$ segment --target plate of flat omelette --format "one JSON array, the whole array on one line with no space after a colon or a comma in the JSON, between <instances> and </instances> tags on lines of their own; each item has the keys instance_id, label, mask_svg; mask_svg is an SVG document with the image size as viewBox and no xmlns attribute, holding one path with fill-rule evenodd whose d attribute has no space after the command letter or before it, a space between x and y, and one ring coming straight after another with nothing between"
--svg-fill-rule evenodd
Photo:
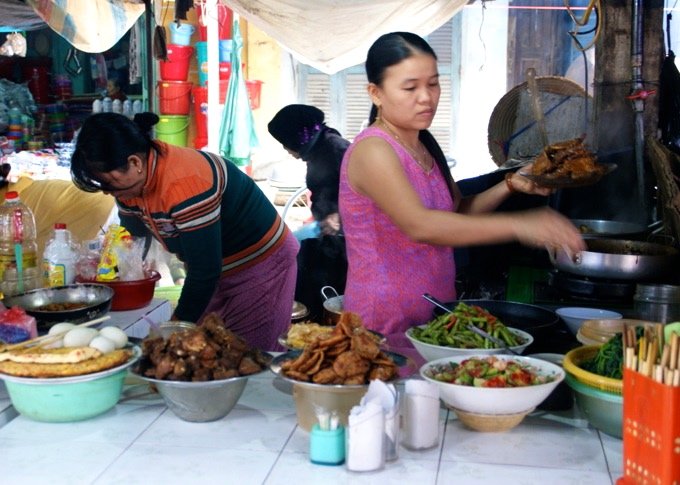
<instances>
[{"instance_id":1,"label":"plate of flat omelette","mask_svg":"<svg viewBox=\"0 0 680 485\"><path fill-rule=\"evenodd\" d=\"M135 363L141 356L141 349L137 346L129 346L105 354L89 347L68 347L64 348L10 351L0 353L0 378L7 381L34 384L51 384L84 382L105 377L126 369Z\"/></svg>"}]
</instances>

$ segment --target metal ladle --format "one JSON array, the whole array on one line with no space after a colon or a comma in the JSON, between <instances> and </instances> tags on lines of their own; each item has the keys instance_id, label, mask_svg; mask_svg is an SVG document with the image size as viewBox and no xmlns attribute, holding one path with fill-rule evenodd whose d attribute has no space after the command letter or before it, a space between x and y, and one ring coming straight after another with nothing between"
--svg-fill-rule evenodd
<instances>
[{"instance_id":1,"label":"metal ladle","mask_svg":"<svg viewBox=\"0 0 680 485\"><path fill-rule=\"evenodd\" d=\"M515 355L522 355L510 347L501 340L494 337L489 334L483 330L471 324L467 324L468 329L487 339L501 348ZM435 305L449 313L453 313L453 309L452 309L428 293L424 293L422 297Z\"/></svg>"}]
</instances>

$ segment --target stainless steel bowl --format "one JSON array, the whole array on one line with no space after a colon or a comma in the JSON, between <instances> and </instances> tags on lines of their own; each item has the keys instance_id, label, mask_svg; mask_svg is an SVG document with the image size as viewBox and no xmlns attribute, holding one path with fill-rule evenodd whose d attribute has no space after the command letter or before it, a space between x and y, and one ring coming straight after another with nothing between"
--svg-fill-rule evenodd
<instances>
[{"instance_id":1,"label":"stainless steel bowl","mask_svg":"<svg viewBox=\"0 0 680 485\"><path fill-rule=\"evenodd\" d=\"M86 283L88 284L75 284L49 288L43 288L20 293L4 298L3 303L8 308L18 306L26 311L28 315L35 317L39 328L48 328L58 322L65 322L80 323L100 317L106 314L110 309L114 294L114 290L104 285ZM53 303L85 303L85 307L70 310L58 311L46 311L36 309Z\"/></svg>"},{"instance_id":2,"label":"stainless steel bowl","mask_svg":"<svg viewBox=\"0 0 680 485\"><path fill-rule=\"evenodd\" d=\"M259 373L227 379L199 382L195 382L160 380L147 377L137 373L135 368L130 373L154 385L170 410L178 417L183 420L193 422L208 422L218 420L229 414L240 398L245 388L248 378L269 371L266 367ZM272 357L269 353L263 352L267 360L271 361Z\"/></svg>"}]
</instances>

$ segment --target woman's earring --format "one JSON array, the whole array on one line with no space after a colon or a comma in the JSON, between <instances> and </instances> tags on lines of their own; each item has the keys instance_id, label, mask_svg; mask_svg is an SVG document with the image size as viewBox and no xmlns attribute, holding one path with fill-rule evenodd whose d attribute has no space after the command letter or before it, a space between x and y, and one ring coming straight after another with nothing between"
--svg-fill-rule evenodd
<instances>
[{"instance_id":1,"label":"woman's earring","mask_svg":"<svg viewBox=\"0 0 680 485\"><path fill-rule=\"evenodd\" d=\"M141 174L143 172L141 171L143 170L139 169L137 170L138 174Z\"/></svg>"},{"instance_id":2,"label":"woman's earring","mask_svg":"<svg viewBox=\"0 0 680 485\"><path fill-rule=\"evenodd\" d=\"M376 121L381 121L381 108L379 105L377 108Z\"/></svg>"}]
</instances>

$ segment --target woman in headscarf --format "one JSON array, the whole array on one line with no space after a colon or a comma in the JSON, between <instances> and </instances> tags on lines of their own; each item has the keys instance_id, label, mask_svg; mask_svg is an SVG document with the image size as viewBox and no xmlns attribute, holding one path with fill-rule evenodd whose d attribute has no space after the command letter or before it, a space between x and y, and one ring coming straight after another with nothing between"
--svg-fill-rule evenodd
<instances>
[{"instance_id":1,"label":"woman in headscarf","mask_svg":"<svg viewBox=\"0 0 680 485\"><path fill-rule=\"evenodd\" d=\"M294 157L307 162L306 184L311 193L311 211L315 222L301 230L313 236L321 234L337 234L342 229L338 212L338 199L340 167L345 152L350 143L341 136L339 132L324 123L324 113L316 107L299 104L292 104L281 109L268 124L269 133ZM298 239L304 238L298 235Z\"/></svg>"}]
</instances>

